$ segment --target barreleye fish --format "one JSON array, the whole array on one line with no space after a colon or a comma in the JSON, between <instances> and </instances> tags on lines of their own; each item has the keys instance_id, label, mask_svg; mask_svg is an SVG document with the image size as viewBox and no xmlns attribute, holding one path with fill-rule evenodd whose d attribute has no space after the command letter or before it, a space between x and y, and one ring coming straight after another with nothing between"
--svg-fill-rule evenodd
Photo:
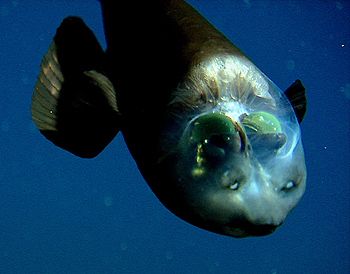
<instances>
[{"instance_id":1,"label":"barreleye fish","mask_svg":"<svg viewBox=\"0 0 350 274\"><path fill-rule=\"evenodd\" d=\"M101 0L107 49L102 48L93 33L79 17L67 17L61 23L41 64L41 71L37 81L32 99L32 118L42 134L56 145L80 157L89 158L97 156L121 130L129 149L147 183L158 198L170 211L191 224L210 231L236 237L268 235L283 223L287 215L297 204L305 190L306 170L299 123L303 120L306 109L305 89L298 79L283 92L219 31L184 0L119 1Z\"/></svg>"}]
</instances>

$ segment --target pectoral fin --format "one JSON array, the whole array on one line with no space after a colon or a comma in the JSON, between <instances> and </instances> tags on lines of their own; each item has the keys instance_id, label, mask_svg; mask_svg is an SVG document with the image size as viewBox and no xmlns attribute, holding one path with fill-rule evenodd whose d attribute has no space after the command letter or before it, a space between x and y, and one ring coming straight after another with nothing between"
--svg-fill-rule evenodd
<instances>
[{"instance_id":1,"label":"pectoral fin","mask_svg":"<svg viewBox=\"0 0 350 274\"><path fill-rule=\"evenodd\" d=\"M284 92L287 97L292 105L299 123L301 123L306 112L307 106L307 101L305 91L305 89L300 80L296 80L291 86L287 88L285 92Z\"/></svg>"},{"instance_id":2,"label":"pectoral fin","mask_svg":"<svg viewBox=\"0 0 350 274\"><path fill-rule=\"evenodd\" d=\"M105 65L105 54L91 30L87 27L81 19L76 17L68 17L61 24L47 53L43 58L41 65L41 71L36 84L32 99L32 117L36 125L44 136L58 146L78 156L86 158L94 157L102 151L118 132L120 127L120 114L118 110L116 95L113 85L105 75L104 69Z\"/></svg>"}]
</instances>

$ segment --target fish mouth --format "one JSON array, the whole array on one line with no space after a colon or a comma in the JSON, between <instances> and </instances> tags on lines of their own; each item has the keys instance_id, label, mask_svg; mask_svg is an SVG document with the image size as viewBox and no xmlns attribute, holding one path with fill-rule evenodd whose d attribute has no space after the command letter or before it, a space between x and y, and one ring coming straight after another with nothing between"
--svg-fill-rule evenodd
<instances>
[{"instance_id":1,"label":"fish mouth","mask_svg":"<svg viewBox=\"0 0 350 274\"><path fill-rule=\"evenodd\" d=\"M266 236L274 232L281 224L254 224L246 220L236 220L229 223L228 223L224 226L225 234L239 238L247 237Z\"/></svg>"}]
</instances>

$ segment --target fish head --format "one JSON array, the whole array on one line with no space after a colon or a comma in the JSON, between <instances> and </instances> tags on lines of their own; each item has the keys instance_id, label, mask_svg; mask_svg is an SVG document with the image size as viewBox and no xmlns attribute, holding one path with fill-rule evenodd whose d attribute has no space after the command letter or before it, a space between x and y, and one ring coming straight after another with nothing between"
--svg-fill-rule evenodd
<instances>
[{"instance_id":1,"label":"fish head","mask_svg":"<svg viewBox=\"0 0 350 274\"><path fill-rule=\"evenodd\" d=\"M292 106L286 97L271 81L266 78L267 87L269 96L262 97L261 94L254 93L252 86L247 87L251 93L245 100L231 97L219 100L215 103L202 109L187 122L172 153L160 160L160 168L156 174L162 174L161 181L155 191L162 202L172 211L180 217L193 224L211 231L236 237L261 236L269 234L282 224L289 213L297 204L305 191L306 169L299 125Z\"/></svg>"}]
</instances>

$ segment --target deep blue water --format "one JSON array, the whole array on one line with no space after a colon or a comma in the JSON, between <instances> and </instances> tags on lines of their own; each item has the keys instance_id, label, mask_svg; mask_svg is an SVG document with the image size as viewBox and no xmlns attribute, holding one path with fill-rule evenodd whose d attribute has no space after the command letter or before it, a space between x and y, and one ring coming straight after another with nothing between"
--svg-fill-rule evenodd
<instances>
[{"instance_id":1,"label":"deep blue water","mask_svg":"<svg viewBox=\"0 0 350 274\"><path fill-rule=\"evenodd\" d=\"M236 239L210 233L187 224L170 213L161 205L145 183L127 149L121 136L117 137L100 156L92 160L83 160L53 146L35 129L30 117L30 102L42 55L45 53L59 23L67 15L80 15L96 33L101 42L105 45L98 1L93 0L55 1L1 0L0 9L0 274L17 273L192 273L350 273L350 202L350 148L350 5L349 1L227 0L190 0L198 9L239 47L283 90L299 77L307 88L309 106L307 115L302 125L303 140L308 168L308 182L306 194L281 228L272 235L261 238Z\"/></svg>"}]
</instances>

